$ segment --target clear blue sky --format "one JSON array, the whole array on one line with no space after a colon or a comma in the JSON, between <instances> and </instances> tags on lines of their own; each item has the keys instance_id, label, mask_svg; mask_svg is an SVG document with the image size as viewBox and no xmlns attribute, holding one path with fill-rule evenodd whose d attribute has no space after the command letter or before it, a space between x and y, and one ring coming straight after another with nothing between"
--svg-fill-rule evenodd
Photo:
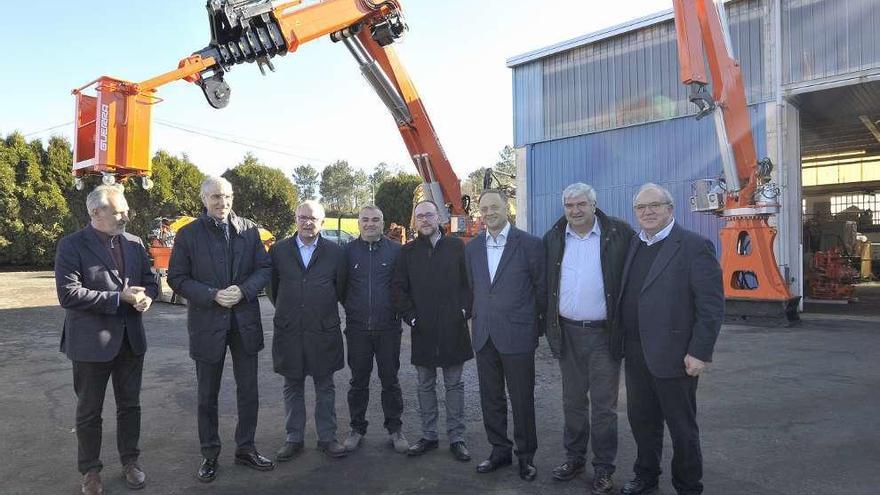
<instances>
[{"instance_id":1,"label":"clear blue sky","mask_svg":"<svg viewBox=\"0 0 880 495\"><path fill-rule=\"evenodd\" d=\"M164 102L153 108L152 148L187 154L206 173L219 173L236 163L250 150L265 163L288 172L301 163L311 163L319 169L338 158L368 170L381 161L415 172L390 116L364 80L344 46L323 39L301 46L297 52L274 60L277 71L263 78L254 65L237 66L226 77L233 91L229 107L219 111L209 107L197 86L178 81L159 89ZM512 142L511 72L504 63L510 57L672 7L671 0L641 0L618 2L603 0L402 0L410 32L395 46L422 97L453 167L460 177L481 166L492 165L501 147ZM157 0L145 2L47 0L36 2L9 2L4 7L4 27L0 32L0 44L5 50L0 65L0 136L18 130L46 140L52 133L71 137L72 125L41 133L34 132L73 120L74 100L69 91L103 74L139 82L176 67L178 60L208 44L210 32L203 0ZM247 143L235 144L173 129L160 121Z\"/></svg>"}]
</instances>

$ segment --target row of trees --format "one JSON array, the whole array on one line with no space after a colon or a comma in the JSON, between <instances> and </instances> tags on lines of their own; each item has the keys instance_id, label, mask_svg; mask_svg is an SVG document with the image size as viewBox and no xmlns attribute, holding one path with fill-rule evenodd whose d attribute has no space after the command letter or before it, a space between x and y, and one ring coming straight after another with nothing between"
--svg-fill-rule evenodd
<instances>
[{"instance_id":1,"label":"row of trees","mask_svg":"<svg viewBox=\"0 0 880 495\"><path fill-rule=\"evenodd\" d=\"M55 247L59 238L80 228L89 222L84 202L88 192L100 182L99 177L86 177L84 190L76 190L71 172L72 152L70 143L62 137L51 137L46 147L41 140L28 141L18 132L0 140L0 265L50 266L53 262ZM234 209L238 214L252 219L271 231L279 238L291 234L295 227L295 208L302 200L321 198L331 216L354 216L362 205L374 203L385 212L386 223L409 224L414 189L422 182L419 176L406 173L392 173L387 164L381 163L370 173L351 167L347 161L341 160L328 165L320 172L308 164L297 167L291 178L280 170L264 165L252 154L246 154L240 163L221 174L232 183L235 191ZM185 155L175 156L160 150L152 158L153 188L145 191L132 180L125 183L126 196L133 214L129 231L145 239L156 225L156 218L183 215L197 216L202 210L198 187L205 176ZM470 174L462 187L471 195L480 193L485 168ZM495 168L507 172L514 171L512 149L507 148L499 154Z\"/></svg>"}]
</instances>

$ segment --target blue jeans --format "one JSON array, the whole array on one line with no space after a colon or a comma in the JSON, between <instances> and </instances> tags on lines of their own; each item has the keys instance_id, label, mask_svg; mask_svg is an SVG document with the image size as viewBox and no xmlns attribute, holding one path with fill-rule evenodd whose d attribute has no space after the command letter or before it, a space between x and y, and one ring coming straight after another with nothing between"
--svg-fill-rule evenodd
<instances>
[{"instance_id":1,"label":"blue jeans","mask_svg":"<svg viewBox=\"0 0 880 495\"><path fill-rule=\"evenodd\" d=\"M446 416L447 436L450 444L460 441L464 441L465 426L464 419L464 384L462 380L463 364L442 368L445 393ZM431 368L416 366L418 373L418 394L419 408L422 425L422 437L429 440L437 440L438 401L436 391L436 384L437 372L436 368Z\"/></svg>"}]
</instances>

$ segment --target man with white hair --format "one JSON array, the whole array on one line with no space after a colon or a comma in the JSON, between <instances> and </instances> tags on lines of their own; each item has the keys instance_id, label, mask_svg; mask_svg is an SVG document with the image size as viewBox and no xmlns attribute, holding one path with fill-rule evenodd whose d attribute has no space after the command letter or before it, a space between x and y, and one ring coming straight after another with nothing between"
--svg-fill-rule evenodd
<instances>
[{"instance_id":1,"label":"man with white hair","mask_svg":"<svg viewBox=\"0 0 880 495\"><path fill-rule=\"evenodd\" d=\"M657 491L665 423L673 443L672 482L678 495L696 495L702 493L702 460L696 414L696 393L698 378L711 361L715 343L724 317L724 299L721 269L712 242L681 227L675 222L673 197L664 187L648 182L640 188L633 200L633 207L642 232L630 242L622 279L623 283L619 300L620 326L616 355L625 359L627 413L637 448L633 479L625 485L621 493L625 495L642 495Z\"/></svg>"},{"instance_id":2,"label":"man with white hair","mask_svg":"<svg viewBox=\"0 0 880 495\"><path fill-rule=\"evenodd\" d=\"M304 389L306 376L312 377L316 397L314 419L318 437L317 448L331 458L343 457L348 454L337 438L334 373L344 367L344 352L338 303L342 301L346 283L345 253L338 245L323 238L320 233L325 216L324 208L316 201L309 200L301 203L296 210L297 234L273 245L270 252L273 267L268 294L275 307L273 347L273 363L275 372L284 376L285 442L275 456L278 461L289 461L303 450L306 419Z\"/></svg>"},{"instance_id":3,"label":"man with white hair","mask_svg":"<svg viewBox=\"0 0 880 495\"><path fill-rule=\"evenodd\" d=\"M560 361L563 393L565 462L553 469L553 477L560 481L569 481L585 468L587 445L591 439L594 473L590 492L595 495L612 493L613 485L612 479L617 451L617 403L621 361L613 359L611 346L617 318L614 310L629 240L635 233L625 221L607 215L598 208L595 190L587 184L575 183L565 188L562 195L564 215L544 236L547 261L548 295L546 322L546 334L552 353Z\"/></svg>"},{"instance_id":4,"label":"man with white hair","mask_svg":"<svg viewBox=\"0 0 880 495\"><path fill-rule=\"evenodd\" d=\"M254 444L259 406L258 383L258 353L264 346L258 293L268 283L271 272L270 261L259 235L258 226L252 221L238 216L232 211L233 195L232 185L223 177L209 177L202 183L200 195L206 211L197 220L185 226L177 233L169 264L168 281L173 290L187 299L190 356L195 360L198 385L198 426L202 458L197 477L201 482L212 482L216 477L221 444L218 432L218 399L227 346L232 357L236 388L238 420L235 432L235 463L260 471L274 470L273 462L259 454Z\"/></svg>"},{"instance_id":5,"label":"man with white hair","mask_svg":"<svg viewBox=\"0 0 880 495\"><path fill-rule=\"evenodd\" d=\"M100 458L102 431L102 409L108 381L112 377L117 413L117 445L126 485L133 490L145 487L145 474L138 463L141 409L139 401L146 341L142 316L158 293L157 280L151 270L148 255L140 238L124 231L129 218L129 208L121 187L100 185L85 200L91 224L61 239L56 252L55 275L58 298L66 312L60 348L72 362L74 389L77 397L76 414L76 433L78 444L78 469L83 474L82 493L88 495L103 494L103 485L99 472L104 468Z\"/></svg>"}]
</instances>

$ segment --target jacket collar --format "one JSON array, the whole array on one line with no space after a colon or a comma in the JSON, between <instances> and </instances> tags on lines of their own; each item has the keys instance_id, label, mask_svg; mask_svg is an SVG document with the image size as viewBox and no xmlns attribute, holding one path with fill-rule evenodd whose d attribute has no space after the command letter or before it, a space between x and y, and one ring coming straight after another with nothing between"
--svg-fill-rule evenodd
<instances>
[{"instance_id":1,"label":"jacket collar","mask_svg":"<svg viewBox=\"0 0 880 495\"><path fill-rule=\"evenodd\" d=\"M232 211L230 211L227 220L228 225L230 229L230 234L234 233L240 233L245 229L243 220ZM215 227L219 222L208 214L204 209L199 218L208 227Z\"/></svg>"}]
</instances>

